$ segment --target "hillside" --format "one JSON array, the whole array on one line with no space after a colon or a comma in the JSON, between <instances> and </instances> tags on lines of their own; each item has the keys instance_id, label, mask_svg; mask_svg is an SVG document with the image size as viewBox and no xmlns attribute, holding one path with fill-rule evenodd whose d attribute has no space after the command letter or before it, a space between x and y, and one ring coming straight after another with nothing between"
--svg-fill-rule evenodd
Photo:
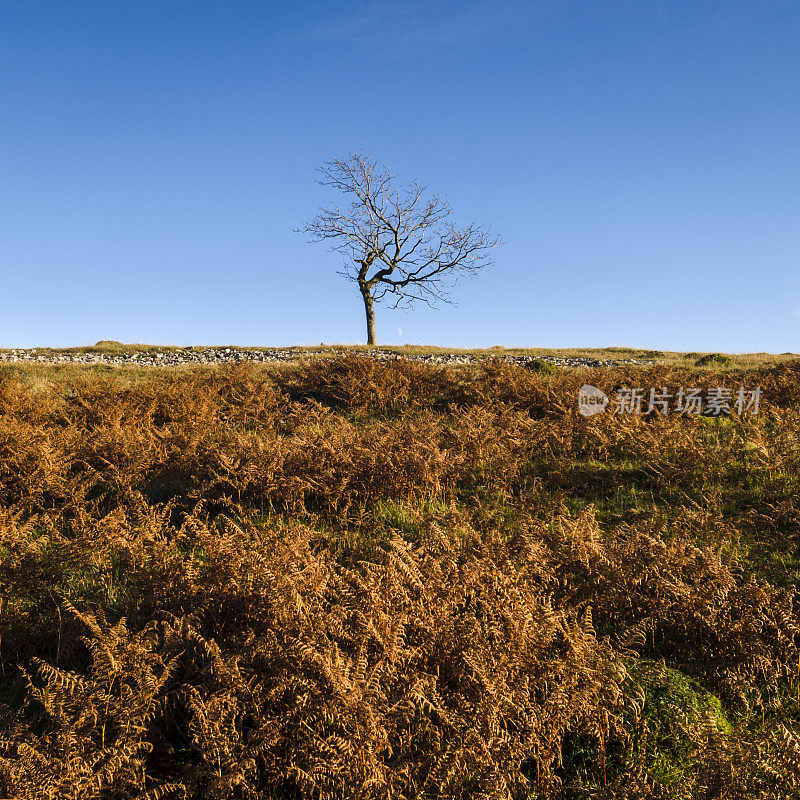
<instances>
[{"instance_id":1,"label":"hillside","mask_svg":"<svg viewBox=\"0 0 800 800\"><path fill-rule=\"evenodd\" d=\"M348 353L263 366L244 359L210 368L92 367L13 363L0 367L0 792L4 798L480 798L794 798L800 796L800 554L800 361L773 357L725 360L625 350L602 367L559 368L552 352L493 353L458 366ZM730 414L578 412L578 391L588 384L614 399L629 388L730 390ZM760 406L735 412L736 391L759 392ZM492 355L537 357L524 366Z\"/></svg>"}]
</instances>

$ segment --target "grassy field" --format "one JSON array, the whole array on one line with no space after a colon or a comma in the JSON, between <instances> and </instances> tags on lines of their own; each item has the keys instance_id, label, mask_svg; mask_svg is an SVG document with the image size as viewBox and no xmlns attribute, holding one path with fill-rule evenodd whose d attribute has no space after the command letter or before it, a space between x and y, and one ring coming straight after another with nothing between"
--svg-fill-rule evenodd
<instances>
[{"instance_id":1,"label":"grassy field","mask_svg":"<svg viewBox=\"0 0 800 800\"><path fill-rule=\"evenodd\" d=\"M800 360L759 354L696 364L704 354L652 354L653 366L537 372L498 361L455 370L406 361L382 362L351 352L281 367L154 368L5 365L0 370L0 793L2 798L397 798L642 798L798 798L800 774ZM578 414L577 392L587 382L612 395L619 386L762 388L759 413L739 416ZM642 357L642 351L606 350L608 358Z\"/></svg>"},{"instance_id":2,"label":"grassy field","mask_svg":"<svg viewBox=\"0 0 800 800\"><path fill-rule=\"evenodd\" d=\"M456 348L427 345L379 346L326 344L283 347L246 347L237 345L185 346L146 344L128 344L109 341L99 342L92 346L61 348L38 347L25 351L42 356L75 355L123 355L135 353L147 354L184 352L199 353L209 349L229 349L233 351L258 350L272 350L288 353L313 353L322 355L366 352L380 350L408 356L438 354L467 354L481 356L525 355L531 356L582 357L606 359L634 358L677 365L694 363L700 357L709 353L667 351L619 346L600 348L510 348L499 346L487 348ZM800 354L790 353L775 354L761 352L757 353L724 353L740 366L772 365L800 358ZM8 348L0 348L0 354L13 352Z\"/></svg>"},{"instance_id":3,"label":"grassy field","mask_svg":"<svg viewBox=\"0 0 800 800\"><path fill-rule=\"evenodd\" d=\"M799 360L799 354L741 353L737 354L663 351L624 347L590 348L509 348L463 349L413 345L371 347L352 345L321 345L317 346L265 348L296 356L296 362L311 357L339 358L344 355L366 353L377 350L402 356L462 354L484 358L519 356L596 359L613 361L634 359L686 371L691 375L699 371L740 374L750 370L766 369ZM134 383L179 372L208 371L216 367L190 364L171 366L128 364L106 364L6 362L0 364L0 374L26 383L35 388L45 388L55 383L93 378L109 379L122 384ZM185 347L99 342L95 346L66 348L37 348L27 351L30 355L51 358L62 356L123 356L135 354L150 355L161 353L201 353L208 348L198 346ZM230 345L229 349L234 352L256 349ZM10 354L12 350L0 348L0 353Z\"/></svg>"}]
</instances>

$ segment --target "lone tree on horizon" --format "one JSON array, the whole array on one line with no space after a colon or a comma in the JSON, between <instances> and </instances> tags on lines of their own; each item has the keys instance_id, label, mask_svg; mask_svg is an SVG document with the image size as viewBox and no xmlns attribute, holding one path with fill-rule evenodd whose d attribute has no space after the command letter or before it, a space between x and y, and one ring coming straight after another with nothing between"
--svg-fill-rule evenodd
<instances>
[{"instance_id":1,"label":"lone tree on horizon","mask_svg":"<svg viewBox=\"0 0 800 800\"><path fill-rule=\"evenodd\" d=\"M319 214L298 230L310 234L314 241L331 241L333 250L343 255L345 267L339 274L357 284L364 303L367 326L367 344L376 344L374 304L386 299L396 308L409 307L419 300L434 308L437 301L452 303L449 294L461 275L471 276L493 263L488 250L500 244L500 239L474 223L462 228L450 221L451 209L447 201L428 191L428 186L413 182L407 186L399 186L389 167L373 158L372 153L351 153L344 157L326 162L319 166L320 184L334 188L346 196L349 203L343 210L336 205L320 208Z\"/></svg>"}]
</instances>

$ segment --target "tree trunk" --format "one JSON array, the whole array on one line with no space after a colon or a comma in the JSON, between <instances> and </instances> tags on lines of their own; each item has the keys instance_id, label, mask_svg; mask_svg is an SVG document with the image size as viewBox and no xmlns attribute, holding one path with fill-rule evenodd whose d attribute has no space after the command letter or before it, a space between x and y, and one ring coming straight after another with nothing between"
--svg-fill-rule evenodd
<instances>
[{"instance_id":1,"label":"tree trunk","mask_svg":"<svg viewBox=\"0 0 800 800\"><path fill-rule=\"evenodd\" d=\"M360 290L364 301L367 327L367 345L376 345L374 307L370 287L364 284L360 284Z\"/></svg>"}]
</instances>

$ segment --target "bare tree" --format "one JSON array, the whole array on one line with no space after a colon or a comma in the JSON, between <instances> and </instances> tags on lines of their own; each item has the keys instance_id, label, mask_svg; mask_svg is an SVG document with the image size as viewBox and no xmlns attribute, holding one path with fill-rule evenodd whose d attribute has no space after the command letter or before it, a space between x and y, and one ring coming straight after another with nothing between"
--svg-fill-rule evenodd
<instances>
[{"instance_id":1,"label":"bare tree","mask_svg":"<svg viewBox=\"0 0 800 800\"><path fill-rule=\"evenodd\" d=\"M326 162L318 168L320 183L342 192L350 202L343 210L337 205L321 208L319 214L299 229L318 241L331 241L333 250L344 255L345 268L339 273L358 285L365 306L368 345L376 344L374 303L387 299L395 308L412 306L418 300L435 307L437 301L452 302L449 294L461 275L472 275L491 264L490 249L500 244L500 239L473 223L461 229L450 221L451 208L448 203L417 182L401 188L388 166L375 160L371 154L352 153L345 157Z\"/></svg>"}]
</instances>

